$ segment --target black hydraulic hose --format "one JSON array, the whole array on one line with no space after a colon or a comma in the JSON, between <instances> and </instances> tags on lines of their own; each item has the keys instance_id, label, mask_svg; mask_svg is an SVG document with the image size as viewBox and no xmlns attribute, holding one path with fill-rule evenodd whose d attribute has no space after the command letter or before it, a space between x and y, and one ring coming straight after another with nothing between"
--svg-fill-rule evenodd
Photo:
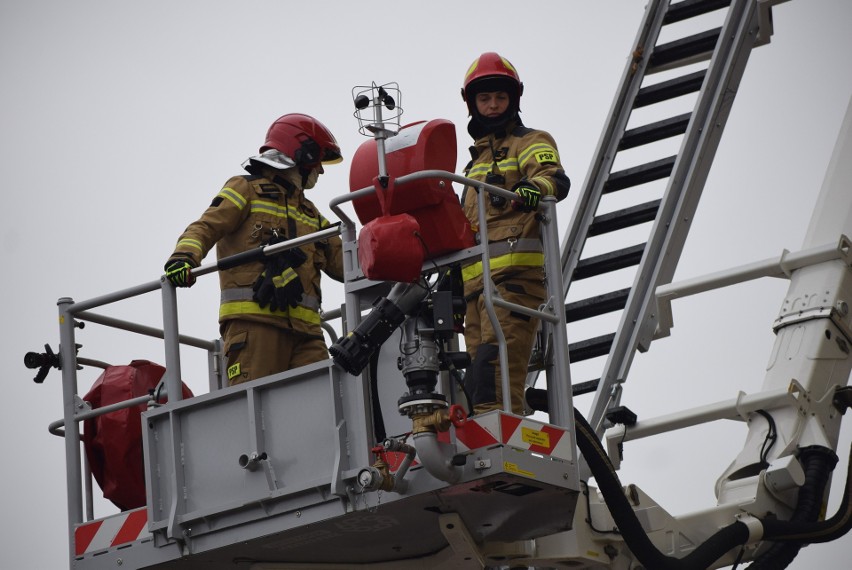
<instances>
[{"instance_id":1,"label":"black hydraulic hose","mask_svg":"<svg viewBox=\"0 0 852 570\"><path fill-rule=\"evenodd\" d=\"M378 387L378 369L379 353L382 347L378 347L377 351L371 356L369 364L370 368L369 372L370 376L370 393L372 406L373 424L374 437L376 441L381 442L387 438Z\"/></svg>"},{"instance_id":2,"label":"black hydraulic hose","mask_svg":"<svg viewBox=\"0 0 852 570\"><path fill-rule=\"evenodd\" d=\"M749 537L748 527L744 523L735 522L721 529L684 558L671 557L661 553L651 541L642 527L623 491L621 483L610 460L597 437L594 430L575 408L574 414L578 448L586 460L599 486L611 514L628 547L636 558L647 568L657 570L694 570L705 569L731 549L746 543Z\"/></svg>"},{"instance_id":3,"label":"black hydraulic hose","mask_svg":"<svg viewBox=\"0 0 852 570\"><path fill-rule=\"evenodd\" d=\"M474 410L471 397L464 384L464 381L462 376L450 357L448 357L444 349L443 345L439 342L439 358L446 367L449 373L464 396L466 405L466 412L469 417L474 415Z\"/></svg>"},{"instance_id":4,"label":"black hydraulic hose","mask_svg":"<svg viewBox=\"0 0 852 570\"><path fill-rule=\"evenodd\" d=\"M830 476L837 462L837 456L832 450L819 446L812 446L799 449L799 460L805 472L805 481L798 491L798 497L795 509L788 523L804 523L809 526L818 520L821 512L823 499ZM787 567L794 559L805 543L796 541L784 541L775 543L765 552L758 556L752 564L748 566L748 570L780 570Z\"/></svg>"},{"instance_id":5,"label":"black hydraulic hose","mask_svg":"<svg viewBox=\"0 0 852 570\"><path fill-rule=\"evenodd\" d=\"M658 570L694 570L706 568L729 550L746 543L750 534L744 523L736 522L720 530L683 559L666 556L658 551L645 533L624 493L616 472L593 429L576 409L574 413L578 446L597 481L611 513L628 547L644 566ZM850 447L849 467L843 498L836 514L826 521L761 519L763 534L762 540L792 542L794 548L785 549L772 547L752 564L747 570L769 569L778 570L787 566L803 544L829 542L840 538L852 529L852 447ZM801 507L797 504L798 517L812 517L815 510L820 511L828 476L836 461L832 453L824 448L804 448L803 459L806 464L806 482L800 490Z\"/></svg>"},{"instance_id":6,"label":"black hydraulic hose","mask_svg":"<svg viewBox=\"0 0 852 570\"><path fill-rule=\"evenodd\" d=\"M833 541L843 536L852 529L852 446L850 446L850 467L847 471L847 476L844 494L837 512L830 518L820 522L802 522L771 520L762 520L764 527L764 539L776 541L795 541L809 543L820 543Z\"/></svg>"}]
</instances>

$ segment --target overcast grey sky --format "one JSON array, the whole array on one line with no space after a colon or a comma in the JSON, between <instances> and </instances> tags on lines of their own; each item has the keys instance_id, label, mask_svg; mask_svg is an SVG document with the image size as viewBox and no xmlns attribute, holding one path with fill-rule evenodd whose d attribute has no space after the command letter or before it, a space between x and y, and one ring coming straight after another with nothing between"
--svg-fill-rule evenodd
<instances>
[{"instance_id":1,"label":"overcast grey sky","mask_svg":"<svg viewBox=\"0 0 852 570\"><path fill-rule=\"evenodd\" d=\"M443 117L457 124L460 154L467 145L466 110L458 94L464 72L479 52L496 50L514 62L526 86L522 107L525 124L552 132L576 192L559 207L562 230L570 217L644 10L643 0L505 2L411 1L385 3L193 0L189 1L4 0L0 5L0 171L6 184L0 239L4 263L7 328L0 352L8 365L5 412L0 416L0 450L5 459L0 500L4 569L66 568L66 514L63 441L47 433L47 425L62 416L60 373L54 370L40 387L21 363L25 352L59 343L55 300L66 295L79 301L157 279L180 231L201 213L219 188L259 146L270 122L286 112L304 112L320 118L336 134L347 160L329 168L309 197L333 220L328 201L348 190L348 159L364 140L352 115L352 87L397 81L402 90L403 123ZM800 249L851 91L852 4L846 0L793 0L775 7L773 42L752 54L676 276L679 280ZM623 402L646 418L759 390L773 340L771 328L788 284L762 281L674 303L674 333L636 359ZM712 506L714 481L739 452L746 430L737 423L626 445L622 482L637 484L675 515ZM122 365L137 357L163 362L161 346L90 325L77 336L83 356ZM203 338L216 337L217 279L208 277L179 295L181 332ZM847 537L837 543L806 547L791 569L846 567L852 540ZM119 306L111 315L160 327L158 298ZM184 378L196 393L207 389L202 358L184 354ZM837 480L843 479L852 429L846 424L841 438ZM326 280L326 302L342 298L342 287ZM99 371L80 372L81 395ZM840 496L835 490L827 512L833 513ZM99 503L97 516L109 514L110 507Z\"/></svg>"}]
</instances>

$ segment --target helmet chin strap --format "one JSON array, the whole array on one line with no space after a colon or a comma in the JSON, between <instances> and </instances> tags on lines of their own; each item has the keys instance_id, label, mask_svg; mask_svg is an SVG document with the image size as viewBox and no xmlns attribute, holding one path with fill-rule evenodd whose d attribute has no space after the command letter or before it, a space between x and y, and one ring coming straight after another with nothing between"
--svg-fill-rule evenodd
<instances>
[{"instance_id":1,"label":"helmet chin strap","mask_svg":"<svg viewBox=\"0 0 852 570\"><path fill-rule=\"evenodd\" d=\"M514 120L520 123L520 119L516 110L509 109L498 117L488 118L483 116L474 109L468 129L469 133L476 139L488 134L492 134L505 128L510 122Z\"/></svg>"},{"instance_id":2,"label":"helmet chin strap","mask_svg":"<svg viewBox=\"0 0 852 570\"><path fill-rule=\"evenodd\" d=\"M312 139L308 137L304 137L301 141L300 147L295 152L295 162L300 165L306 162L310 163L315 162L319 162L322 158L322 150L319 145Z\"/></svg>"},{"instance_id":3,"label":"helmet chin strap","mask_svg":"<svg viewBox=\"0 0 852 570\"><path fill-rule=\"evenodd\" d=\"M314 167L310 168L304 167L300 167L299 170L302 177L302 188L305 190L313 188L316 184L318 180L319 174L319 167Z\"/></svg>"}]
</instances>

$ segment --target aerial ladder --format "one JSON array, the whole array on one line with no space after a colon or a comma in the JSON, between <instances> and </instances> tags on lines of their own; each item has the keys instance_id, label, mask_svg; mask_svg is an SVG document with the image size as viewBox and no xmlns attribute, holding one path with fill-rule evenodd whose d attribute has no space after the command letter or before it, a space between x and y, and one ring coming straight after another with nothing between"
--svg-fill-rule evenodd
<instances>
[{"instance_id":1,"label":"aerial ladder","mask_svg":"<svg viewBox=\"0 0 852 570\"><path fill-rule=\"evenodd\" d=\"M561 253L566 298L573 299L564 306L572 341L569 347L571 364L587 361L589 373L598 372L598 378L582 379L573 386L574 395L595 393L588 419L600 435L607 424L607 414L619 423L635 419L629 409L620 406L622 388L637 350L647 350L657 331L658 316L654 298L656 288L671 281L752 48L768 43L772 34L772 6L776 1L722 0L653 0L648 4L574 212L562 242ZM535 388L537 361L547 350L543 349L534 354L527 397L533 409L546 409L543 390ZM589 279L593 295L576 299L571 287L579 288ZM588 335L602 326L615 327L602 334ZM641 162L624 168L624 157ZM610 320L594 325L601 315L610 315ZM672 110L685 107L688 111L672 116ZM679 142L675 154L667 154Z\"/></svg>"},{"instance_id":2,"label":"aerial ladder","mask_svg":"<svg viewBox=\"0 0 852 570\"><path fill-rule=\"evenodd\" d=\"M341 226L245 254L258 258L339 232L345 244L346 303L325 317L342 319L342 337L330 330L335 358L233 387L223 386L221 343L180 334L175 289L164 279L84 301L60 298L60 349L27 354L27 366L39 369L38 382L51 367L62 370L65 413L49 430L65 438L68 479L69 566L81 570L116 568L255 570L370 568L662 568L716 568L751 559L757 568L781 568L806 543L837 539L852 527L852 496L849 486L838 513L822 521L819 511L834 464L841 417L852 401L848 387L852 325L847 301L852 293L852 194L847 190L852 177L852 107L849 111L802 251L678 284L670 281L750 48L769 40L772 1L685 1L650 3L560 255L546 256L550 301L534 313L542 322L541 348L530 369L546 370L547 390L528 389L529 404L548 415L517 416L506 409L470 416L456 376L463 363L451 325L454 299L438 277L455 264L480 257L487 274L488 258L480 245L451 248L425 261L411 283L373 279L361 264L356 224L342 208L412 187L441 196L454 182L513 199L511 192L453 174L454 158L421 162L415 172L396 173L393 159L430 136L447 149L452 126L438 120L400 127L401 98L392 85L368 86L352 94L357 113L375 113L361 128L374 139L368 148L376 170L373 183L331 202ZM632 418L619 401L633 354L667 331L673 299L762 276L788 277L792 286L774 326L777 334L775 361L758 393L658 418ZM717 483L717 507L675 518L634 484L625 489L617 476L623 443L715 419L740 419L750 424L746 445ZM80 424L111 412L143 405L144 505L94 519L90 476L81 469ZM77 331L86 321L164 340L165 371L155 390L127 401L95 408L78 395L77 366L100 366L104 363L78 354ZM154 291L162 295L163 329L130 323L92 310ZM570 284L635 266L631 287L561 306ZM185 398L181 384L180 345L208 352L210 393ZM634 109L698 92L693 112L634 128L628 122ZM651 235L644 244L589 257L590 238L651 222ZM618 152L682 135L677 155L614 171ZM723 28L669 43L657 42L664 27L721 9L725 13ZM616 333L568 345L568 321L622 311ZM662 197L613 210L604 209L602 196L668 178ZM601 378L571 386L571 364L607 354ZM544 251L559 249L554 199L542 200ZM710 61L708 68L647 86L643 77L693 61ZM597 395L587 418L574 409L573 396L589 389ZM194 272L199 278L239 259L203 265ZM598 490L584 481L594 475Z\"/></svg>"}]
</instances>

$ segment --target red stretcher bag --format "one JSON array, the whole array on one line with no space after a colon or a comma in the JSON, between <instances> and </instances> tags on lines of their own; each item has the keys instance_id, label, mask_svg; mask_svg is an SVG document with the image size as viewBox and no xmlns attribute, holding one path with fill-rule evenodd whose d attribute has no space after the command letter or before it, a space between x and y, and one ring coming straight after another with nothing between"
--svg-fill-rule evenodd
<instances>
[{"instance_id":1,"label":"red stretcher bag","mask_svg":"<svg viewBox=\"0 0 852 570\"><path fill-rule=\"evenodd\" d=\"M92 474L103 492L103 496L123 511L144 506L146 502L142 440L141 412L147 407L143 404L137 406L112 412L84 421L83 443ZM111 366L106 368L83 399L91 404L93 409L145 395L156 388L165 371L164 367L146 360L134 360L128 365ZM184 399L194 395L184 384L182 388Z\"/></svg>"}]
</instances>

